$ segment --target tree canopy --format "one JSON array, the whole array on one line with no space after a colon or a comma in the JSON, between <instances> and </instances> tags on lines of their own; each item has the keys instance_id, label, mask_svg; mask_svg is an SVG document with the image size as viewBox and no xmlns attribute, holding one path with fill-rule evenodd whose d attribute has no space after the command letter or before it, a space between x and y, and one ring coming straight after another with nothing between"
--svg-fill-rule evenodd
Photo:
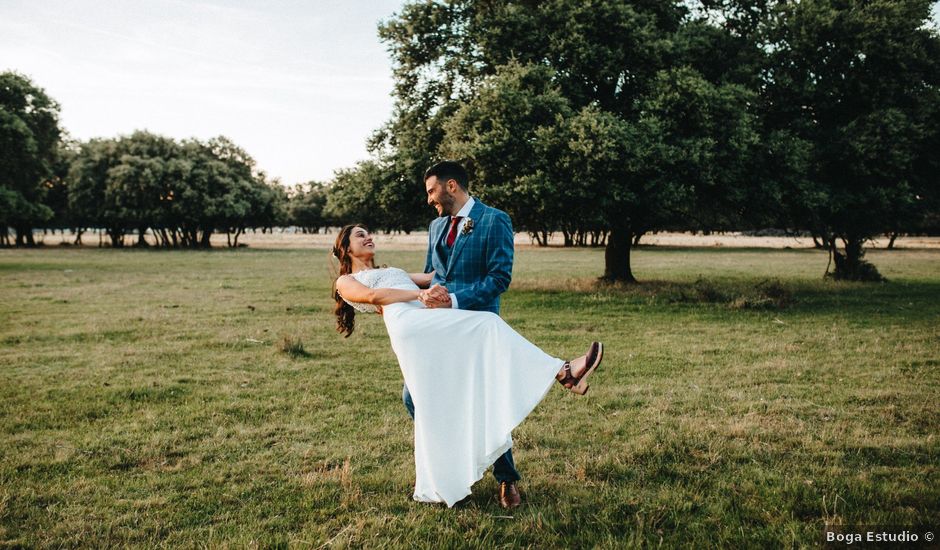
<instances>
[{"instance_id":1,"label":"tree canopy","mask_svg":"<svg viewBox=\"0 0 940 550\"><path fill-rule=\"evenodd\" d=\"M52 176L62 132L58 122L59 105L28 78L15 72L0 73L0 244L8 244L8 226L16 229L16 245L33 245L32 229L53 218L53 211L43 203L46 187L45 183Z\"/></svg>"},{"instance_id":2,"label":"tree canopy","mask_svg":"<svg viewBox=\"0 0 940 550\"><path fill-rule=\"evenodd\" d=\"M255 169L254 160L228 138L220 137L205 142L190 140L182 142L145 132L136 132L131 135L113 139L98 139L82 144L70 168L68 189L70 217L76 227L100 227L105 229L114 247L121 247L128 232L136 229L139 245L146 245L143 235L150 228L161 245L167 247L209 247L213 231L227 232L230 246L237 246L238 237L249 227L269 227L286 223L286 191L277 184L269 184Z\"/></svg>"},{"instance_id":3,"label":"tree canopy","mask_svg":"<svg viewBox=\"0 0 940 550\"><path fill-rule=\"evenodd\" d=\"M776 5L776 15L765 36L768 57L765 96L766 123L769 132L789 132L805 152L801 181L793 179L786 192L792 226L809 227L828 242L836 256L836 277L851 279L879 279L877 271L861 259L864 241L874 236L917 224L935 203L940 185L940 157L937 153L940 109L940 43L936 30L927 27L932 2L928 0L816 0ZM844 252L834 251L836 238L844 242Z\"/></svg>"},{"instance_id":4,"label":"tree canopy","mask_svg":"<svg viewBox=\"0 0 940 550\"><path fill-rule=\"evenodd\" d=\"M489 2L467 1L412 3L380 30L395 60L397 107L395 116L382 133L387 148L414 158L416 150L434 151L432 156L461 158L472 168L477 193L513 214L516 224L538 236L559 229L567 233L608 232L605 278L634 281L629 261L630 244L637 234L691 218L726 219L750 194L737 191L747 184L754 168L758 138L752 91L726 77L728 70L705 70L690 63L705 42L713 42L716 29L693 21L684 2L625 2L556 0L548 2Z\"/></svg>"},{"instance_id":5,"label":"tree canopy","mask_svg":"<svg viewBox=\"0 0 940 550\"><path fill-rule=\"evenodd\" d=\"M846 252L837 254L837 276L859 278L861 243L877 234L918 226L937 206L937 31L926 26L931 1L806 0L798 3L767 0L637 1L526 0L411 2L379 28L394 61L396 107L392 119L376 133L372 144L380 165L419 184L422 167L439 158L461 159L472 169L474 193L511 213L517 225L543 241L549 232L559 230L565 234L608 233L605 278L634 281L629 259L631 239L647 231L666 228L713 230L781 225L794 230L810 229L831 244L841 237Z\"/></svg>"}]
</instances>

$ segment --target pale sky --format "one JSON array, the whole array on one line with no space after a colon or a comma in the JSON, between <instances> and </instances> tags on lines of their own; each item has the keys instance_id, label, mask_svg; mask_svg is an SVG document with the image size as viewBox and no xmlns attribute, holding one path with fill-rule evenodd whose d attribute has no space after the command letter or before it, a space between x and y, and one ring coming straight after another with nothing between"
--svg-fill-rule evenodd
<instances>
[{"instance_id":1,"label":"pale sky","mask_svg":"<svg viewBox=\"0 0 940 550\"><path fill-rule=\"evenodd\" d=\"M175 138L227 136L253 156L262 170L286 185L313 180L328 181L336 169L350 167L369 156L365 144L371 133L390 118L393 104L390 57L377 37L377 24L399 10L404 0L293 1L209 0L0 0L0 72L12 69L28 76L61 105L61 124L73 138L112 137L142 129Z\"/></svg>"}]
</instances>

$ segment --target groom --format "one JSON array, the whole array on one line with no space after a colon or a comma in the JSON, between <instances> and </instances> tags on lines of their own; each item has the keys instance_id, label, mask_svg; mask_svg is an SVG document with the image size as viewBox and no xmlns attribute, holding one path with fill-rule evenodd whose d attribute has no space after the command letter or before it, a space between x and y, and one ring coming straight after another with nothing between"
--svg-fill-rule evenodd
<instances>
[{"instance_id":1,"label":"groom","mask_svg":"<svg viewBox=\"0 0 940 550\"><path fill-rule=\"evenodd\" d=\"M431 222L429 229L429 240L425 273L434 272L430 289L423 294L422 301L427 307L446 307L500 313L500 296L510 285L514 250L514 235L510 218L505 212L485 205L468 194L468 174L460 164L452 161L444 161L431 166L424 175L428 204L435 208L440 217ZM498 499L501 506L508 509L519 506L522 500L515 483L520 479L510 449L493 463L493 472L498 484ZM406 385L403 390L403 401L410 415L414 418L414 405Z\"/></svg>"}]
</instances>

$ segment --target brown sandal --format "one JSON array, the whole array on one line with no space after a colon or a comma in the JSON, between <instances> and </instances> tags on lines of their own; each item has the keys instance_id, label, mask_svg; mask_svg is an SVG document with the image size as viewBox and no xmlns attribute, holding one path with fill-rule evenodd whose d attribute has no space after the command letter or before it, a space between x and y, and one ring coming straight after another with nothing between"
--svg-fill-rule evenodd
<instances>
[{"instance_id":1,"label":"brown sandal","mask_svg":"<svg viewBox=\"0 0 940 550\"><path fill-rule=\"evenodd\" d=\"M587 378L598 368L602 360L603 354L603 344L599 342L593 342L586 355L570 361L566 361L563 367L563 377L556 376L557 381L570 391L583 396L588 390L589 386L586 382ZM584 359L584 369L578 377L574 376L571 371L571 363L579 360Z\"/></svg>"}]
</instances>

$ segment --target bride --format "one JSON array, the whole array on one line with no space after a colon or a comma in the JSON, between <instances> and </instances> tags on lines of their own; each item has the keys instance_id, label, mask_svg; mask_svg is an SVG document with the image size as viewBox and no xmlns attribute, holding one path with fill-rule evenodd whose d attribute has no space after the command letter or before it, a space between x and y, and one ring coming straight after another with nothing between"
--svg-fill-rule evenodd
<instances>
[{"instance_id":1,"label":"bride","mask_svg":"<svg viewBox=\"0 0 940 550\"><path fill-rule=\"evenodd\" d=\"M366 227L354 224L341 229L332 252L341 267L333 288L338 331L348 336L353 332L355 311L382 314L392 346L416 407L415 428L416 484L413 499L423 502L443 502L449 507L466 497L490 464L512 446L511 431L535 408L555 381L581 395L588 390L587 377L600 365L604 346L594 341L586 355L570 361L552 357L521 336L494 313L454 309L427 309L420 300L431 280L431 274L410 274L398 268L376 268L374 262L375 245Z\"/></svg>"}]
</instances>

